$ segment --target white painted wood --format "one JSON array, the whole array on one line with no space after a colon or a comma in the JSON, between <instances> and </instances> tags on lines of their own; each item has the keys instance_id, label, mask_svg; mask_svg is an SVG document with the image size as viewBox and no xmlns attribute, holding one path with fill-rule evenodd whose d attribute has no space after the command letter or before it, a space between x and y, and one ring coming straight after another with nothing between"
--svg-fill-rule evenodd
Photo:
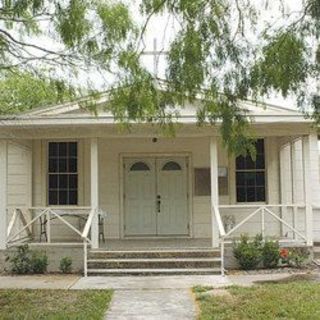
<instances>
[{"instance_id":1,"label":"white painted wood","mask_svg":"<svg viewBox=\"0 0 320 320\"><path fill-rule=\"evenodd\" d=\"M159 208L157 208L157 234L161 236L166 235L189 235L189 219L188 196L188 184L187 173L186 158L171 157L173 158L161 158L156 160L157 174L157 197L160 202ZM170 162L175 163L182 169L179 170L164 170L164 166Z\"/></svg>"},{"instance_id":2,"label":"white painted wood","mask_svg":"<svg viewBox=\"0 0 320 320\"><path fill-rule=\"evenodd\" d=\"M306 207L305 211L306 219L306 228L307 244L311 246L313 245L313 223L312 198L311 173L310 142L310 136L304 136L302 139L303 164L304 192L305 201Z\"/></svg>"},{"instance_id":3,"label":"white painted wood","mask_svg":"<svg viewBox=\"0 0 320 320\"><path fill-rule=\"evenodd\" d=\"M98 210L99 206L99 176L98 167L99 163L98 154L98 138L92 138L91 141L90 156L91 154L91 206L94 210ZM92 221L91 230L91 234L92 248L99 248L99 235L98 216L99 215L95 214Z\"/></svg>"},{"instance_id":4,"label":"white painted wood","mask_svg":"<svg viewBox=\"0 0 320 320\"><path fill-rule=\"evenodd\" d=\"M155 159L135 159L124 159L125 185L124 191L125 227L124 225L125 236L137 236L156 235L157 231L157 224L156 217L157 219L156 192L156 180ZM139 163L145 164L148 170L133 170L132 166Z\"/></svg>"},{"instance_id":5,"label":"white painted wood","mask_svg":"<svg viewBox=\"0 0 320 320\"><path fill-rule=\"evenodd\" d=\"M5 141L0 141L0 250L4 250L6 248L7 232L7 208L6 210L7 204L7 148L7 142Z\"/></svg>"},{"instance_id":6,"label":"white painted wood","mask_svg":"<svg viewBox=\"0 0 320 320\"><path fill-rule=\"evenodd\" d=\"M211 207L217 206L219 205L218 184L218 145L217 138L215 137L211 137L210 140L210 164L211 186ZM212 234L212 247L218 247L219 245L219 231L217 225L217 223L214 219L212 222L211 220Z\"/></svg>"},{"instance_id":7,"label":"white painted wood","mask_svg":"<svg viewBox=\"0 0 320 320\"><path fill-rule=\"evenodd\" d=\"M8 225L7 233L7 237L9 237L11 233L13 227L16 221L18 214L18 213L17 209L13 209L13 215L12 215Z\"/></svg>"}]
</instances>

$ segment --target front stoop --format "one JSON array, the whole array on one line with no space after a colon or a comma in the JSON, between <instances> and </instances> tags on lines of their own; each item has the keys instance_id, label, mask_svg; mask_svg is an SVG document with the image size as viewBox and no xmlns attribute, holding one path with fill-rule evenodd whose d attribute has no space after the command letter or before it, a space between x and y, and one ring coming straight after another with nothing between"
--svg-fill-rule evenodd
<instances>
[{"instance_id":1,"label":"front stoop","mask_svg":"<svg viewBox=\"0 0 320 320\"><path fill-rule=\"evenodd\" d=\"M220 251L212 249L193 249L173 250L147 250L125 251L90 250L87 263L88 269L88 275L103 275L107 276L116 275L181 275L191 274L196 275L221 274L221 264Z\"/></svg>"}]
</instances>

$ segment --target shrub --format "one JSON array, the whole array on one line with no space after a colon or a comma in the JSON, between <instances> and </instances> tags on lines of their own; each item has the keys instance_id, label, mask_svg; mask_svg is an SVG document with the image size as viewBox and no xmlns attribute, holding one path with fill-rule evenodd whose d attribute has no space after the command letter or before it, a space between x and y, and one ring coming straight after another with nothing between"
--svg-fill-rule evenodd
<instances>
[{"instance_id":1,"label":"shrub","mask_svg":"<svg viewBox=\"0 0 320 320\"><path fill-rule=\"evenodd\" d=\"M280 255L279 250L279 243L276 241L266 241L263 246L262 251L262 258L263 266L266 268L273 268L277 266L279 262Z\"/></svg>"},{"instance_id":2,"label":"shrub","mask_svg":"<svg viewBox=\"0 0 320 320\"><path fill-rule=\"evenodd\" d=\"M257 235L253 241L249 241L249 237L246 235L241 235L240 242L233 244L233 253L239 264L241 269L250 270L254 269L258 266L261 261L262 257L262 239L261 235Z\"/></svg>"},{"instance_id":3,"label":"shrub","mask_svg":"<svg viewBox=\"0 0 320 320\"><path fill-rule=\"evenodd\" d=\"M290 248L288 256L288 262L289 266L293 267L300 268L305 264L309 256L309 252L307 248Z\"/></svg>"},{"instance_id":4,"label":"shrub","mask_svg":"<svg viewBox=\"0 0 320 320\"><path fill-rule=\"evenodd\" d=\"M60 267L59 267L62 273L71 273L72 269L72 259L69 257L63 257L60 261Z\"/></svg>"},{"instance_id":5,"label":"shrub","mask_svg":"<svg viewBox=\"0 0 320 320\"><path fill-rule=\"evenodd\" d=\"M33 273L38 274L42 274L46 272L47 270L48 262L48 258L45 252L35 251L32 254L31 265L31 269Z\"/></svg>"},{"instance_id":6,"label":"shrub","mask_svg":"<svg viewBox=\"0 0 320 320\"><path fill-rule=\"evenodd\" d=\"M7 258L10 264L10 271L17 274L40 273L46 272L48 264L48 259L45 253L38 251L31 251L28 245L17 246L17 251Z\"/></svg>"},{"instance_id":7,"label":"shrub","mask_svg":"<svg viewBox=\"0 0 320 320\"><path fill-rule=\"evenodd\" d=\"M31 264L31 252L28 246L28 245L17 246L17 251L7 258L10 264L10 271L14 273L20 274L24 274L29 273L32 271Z\"/></svg>"}]
</instances>

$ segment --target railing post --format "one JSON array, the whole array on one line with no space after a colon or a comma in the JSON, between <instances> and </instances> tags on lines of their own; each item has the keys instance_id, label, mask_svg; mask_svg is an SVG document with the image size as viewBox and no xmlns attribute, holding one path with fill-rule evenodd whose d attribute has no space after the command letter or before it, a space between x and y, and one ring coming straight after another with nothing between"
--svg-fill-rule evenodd
<instances>
[{"instance_id":1,"label":"railing post","mask_svg":"<svg viewBox=\"0 0 320 320\"><path fill-rule=\"evenodd\" d=\"M84 277L87 277L87 241L85 240L83 240L83 244L84 258Z\"/></svg>"},{"instance_id":2,"label":"railing post","mask_svg":"<svg viewBox=\"0 0 320 320\"><path fill-rule=\"evenodd\" d=\"M91 197L91 207L95 210L97 211L99 206L99 176L98 167L99 163L98 154L98 139L96 138L92 138L91 141ZM97 214L95 214L92 222L91 229L91 234L92 248L99 248L99 231L98 218Z\"/></svg>"},{"instance_id":3,"label":"railing post","mask_svg":"<svg viewBox=\"0 0 320 320\"><path fill-rule=\"evenodd\" d=\"M7 163L7 151L8 145L7 141L1 140L0 141L0 250L4 250L6 248L7 238L7 170L8 172Z\"/></svg>"},{"instance_id":4,"label":"railing post","mask_svg":"<svg viewBox=\"0 0 320 320\"><path fill-rule=\"evenodd\" d=\"M46 214L47 223L46 228L47 226L47 242L50 243L51 243L51 223L50 214L50 210L48 210Z\"/></svg>"},{"instance_id":5,"label":"railing post","mask_svg":"<svg viewBox=\"0 0 320 320\"><path fill-rule=\"evenodd\" d=\"M263 206L261 209L261 231L262 239L265 240L265 209Z\"/></svg>"},{"instance_id":6,"label":"railing post","mask_svg":"<svg viewBox=\"0 0 320 320\"><path fill-rule=\"evenodd\" d=\"M312 247L313 243L313 212L311 204L312 198L312 182L311 169L310 140L310 136L304 136L302 139L302 151L303 163L304 193L305 205L306 205L305 209L306 225L306 231L307 245Z\"/></svg>"},{"instance_id":7,"label":"railing post","mask_svg":"<svg viewBox=\"0 0 320 320\"><path fill-rule=\"evenodd\" d=\"M218 148L217 137L211 137L210 140L210 163L211 185L211 208L218 207L219 203L218 188ZM212 247L215 248L219 247L219 233L217 225L217 222L213 214L211 222L212 234Z\"/></svg>"},{"instance_id":8,"label":"railing post","mask_svg":"<svg viewBox=\"0 0 320 320\"><path fill-rule=\"evenodd\" d=\"M224 242L224 238L221 238L220 246L221 250L221 275L224 276L225 276L224 258L225 251L224 244L225 246Z\"/></svg>"},{"instance_id":9,"label":"railing post","mask_svg":"<svg viewBox=\"0 0 320 320\"><path fill-rule=\"evenodd\" d=\"M297 230L298 222L298 207L299 206L295 205L293 207L293 227L296 231ZM295 233L293 233L293 237L296 241L297 238L297 234Z\"/></svg>"}]
</instances>

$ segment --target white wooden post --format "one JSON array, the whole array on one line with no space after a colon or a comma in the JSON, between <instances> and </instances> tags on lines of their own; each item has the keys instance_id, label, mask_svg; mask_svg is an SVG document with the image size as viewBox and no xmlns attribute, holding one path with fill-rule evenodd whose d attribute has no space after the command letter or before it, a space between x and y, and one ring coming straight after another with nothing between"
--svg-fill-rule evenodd
<instances>
[{"instance_id":1,"label":"white wooden post","mask_svg":"<svg viewBox=\"0 0 320 320\"><path fill-rule=\"evenodd\" d=\"M7 231L7 210L6 212L7 206L7 142L5 141L0 141L0 250L2 250L6 249Z\"/></svg>"},{"instance_id":2,"label":"white wooden post","mask_svg":"<svg viewBox=\"0 0 320 320\"><path fill-rule=\"evenodd\" d=\"M99 191L98 164L98 139L96 138L92 138L91 141L91 206L94 210L98 210L99 204ZM97 249L95 248L99 248L99 233L98 218L97 214L96 214L93 219L91 229L91 234L92 248Z\"/></svg>"},{"instance_id":3,"label":"white wooden post","mask_svg":"<svg viewBox=\"0 0 320 320\"><path fill-rule=\"evenodd\" d=\"M219 205L218 184L218 147L217 138L215 137L211 137L210 140L210 163L211 185L211 208L212 208ZM219 247L219 233L217 225L217 221L213 218L211 222L212 224L212 247L216 248Z\"/></svg>"},{"instance_id":4,"label":"white wooden post","mask_svg":"<svg viewBox=\"0 0 320 320\"><path fill-rule=\"evenodd\" d=\"M298 167L297 169L296 150L296 141L291 141L290 144L290 149L291 155L290 153L291 163L291 181L292 185L291 189L292 193L292 204L296 204L297 202L297 182L298 184L297 177L297 173ZM293 226L296 230L298 227L298 219L297 215L298 209L295 205L291 208L292 210L292 216ZM297 240L297 234L293 232L293 238Z\"/></svg>"},{"instance_id":5,"label":"white wooden post","mask_svg":"<svg viewBox=\"0 0 320 320\"><path fill-rule=\"evenodd\" d=\"M312 193L311 172L311 168L310 145L310 136L304 136L302 139L302 147L303 167L304 189L304 196L306 208L305 209L306 225L306 229L307 245L312 246L313 244L313 214L312 205L311 200L312 202L312 196L311 191Z\"/></svg>"}]
</instances>

